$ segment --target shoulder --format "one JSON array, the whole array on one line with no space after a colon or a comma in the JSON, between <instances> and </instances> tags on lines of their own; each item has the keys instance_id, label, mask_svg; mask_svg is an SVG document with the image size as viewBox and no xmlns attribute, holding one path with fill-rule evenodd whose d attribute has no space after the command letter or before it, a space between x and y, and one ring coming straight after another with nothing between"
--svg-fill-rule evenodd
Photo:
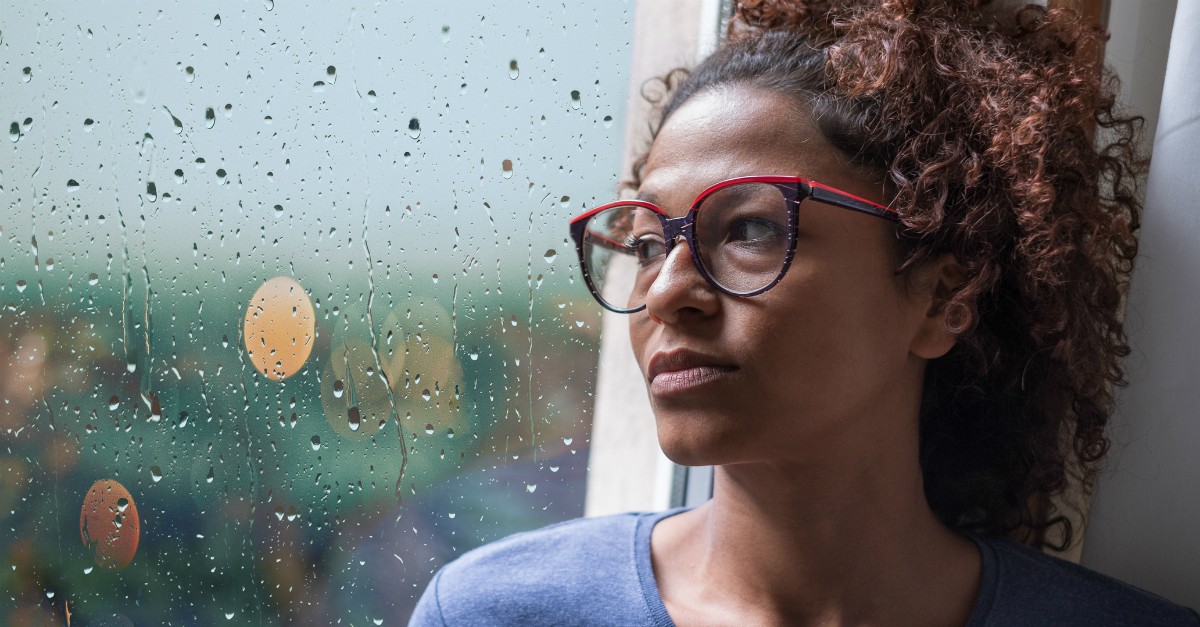
<instances>
[{"instance_id":1,"label":"shoulder","mask_svg":"<svg viewBox=\"0 0 1200 627\"><path fill-rule=\"evenodd\" d=\"M985 590L980 602L990 605L986 625L1145 625L1200 626L1200 614L1147 591L1087 568L1004 539L974 536L982 551L990 552L994 564L992 590Z\"/></svg>"},{"instance_id":2,"label":"shoulder","mask_svg":"<svg viewBox=\"0 0 1200 627\"><path fill-rule=\"evenodd\" d=\"M647 612L638 610L644 603L634 557L635 535L639 514L624 514L590 519L580 519L552 525L536 531L516 534L468 552L444 567L430 584L419 604L412 624L472 625L477 624L580 624L585 616L602 616L605 624L637 624ZM435 615L441 620L426 620L419 618Z\"/></svg>"}]
</instances>

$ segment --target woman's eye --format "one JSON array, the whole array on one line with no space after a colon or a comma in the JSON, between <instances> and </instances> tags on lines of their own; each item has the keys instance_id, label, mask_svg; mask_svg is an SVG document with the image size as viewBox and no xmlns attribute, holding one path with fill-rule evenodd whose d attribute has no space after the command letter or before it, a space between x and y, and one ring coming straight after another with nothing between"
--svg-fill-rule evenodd
<instances>
[{"instance_id":1,"label":"woman's eye","mask_svg":"<svg viewBox=\"0 0 1200 627\"><path fill-rule=\"evenodd\" d=\"M745 243L761 245L772 244L786 238L786 227L770 220L762 218L742 218L733 222L728 229L727 242L732 243Z\"/></svg>"},{"instance_id":2,"label":"woman's eye","mask_svg":"<svg viewBox=\"0 0 1200 627\"><path fill-rule=\"evenodd\" d=\"M644 235L639 237L631 237L627 244L632 251L638 262L644 265L652 261L665 254L665 244L659 238Z\"/></svg>"}]
</instances>

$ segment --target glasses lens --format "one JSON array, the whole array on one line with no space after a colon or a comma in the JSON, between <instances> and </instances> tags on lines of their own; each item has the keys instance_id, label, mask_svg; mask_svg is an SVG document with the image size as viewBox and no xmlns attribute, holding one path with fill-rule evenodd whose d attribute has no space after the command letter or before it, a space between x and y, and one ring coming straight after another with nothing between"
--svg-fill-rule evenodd
<instances>
[{"instance_id":1,"label":"glasses lens","mask_svg":"<svg viewBox=\"0 0 1200 627\"><path fill-rule=\"evenodd\" d=\"M723 188L706 197L697 211L695 233L700 260L709 274L723 288L736 294L749 294L770 286L782 272L788 256L795 227L792 223L787 198L778 186L767 183L743 183Z\"/></svg>"},{"instance_id":2,"label":"glasses lens","mask_svg":"<svg viewBox=\"0 0 1200 627\"><path fill-rule=\"evenodd\" d=\"M633 311L645 304L645 294L657 273L665 256L666 248L662 225L655 212L639 206L617 206L597 213L588 220L583 237L583 255L585 268L598 298L609 308L620 311Z\"/></svg>"}]
</instances>

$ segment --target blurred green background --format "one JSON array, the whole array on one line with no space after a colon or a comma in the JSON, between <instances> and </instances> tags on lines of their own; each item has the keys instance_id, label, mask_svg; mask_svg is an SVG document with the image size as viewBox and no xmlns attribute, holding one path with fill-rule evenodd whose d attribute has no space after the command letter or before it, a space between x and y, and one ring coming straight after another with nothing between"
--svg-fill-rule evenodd
<instances>
[{"instance_id":1,"label":"blurred green background","mask_svg":"<svg viewBox=\"0 0 1200 627\"><path fill-rule=\"evenodd\" d=\"M483 542L581 514L600 315L581 282L566 231L569 217L615 194L628 68L631 6L627 1L578 5L538 2L496 8L487 4L248 2L205 4L30 3L12 7L0 30L0 104L10 139L0 149L0 353L0 625L72 625L402 624L437 567ZM276 275L297 280L315 307L315 341L303 369L280 383L256 372L244 347L243 324L254 290ZM102 566L80 536L80 510L90 485L105 478L127 487L140 518L139 545L130 566ZM364 418L356 430L346 420L351 400ZM376 363L405 365L382 379Z\"/></svg>"}]
</instances>

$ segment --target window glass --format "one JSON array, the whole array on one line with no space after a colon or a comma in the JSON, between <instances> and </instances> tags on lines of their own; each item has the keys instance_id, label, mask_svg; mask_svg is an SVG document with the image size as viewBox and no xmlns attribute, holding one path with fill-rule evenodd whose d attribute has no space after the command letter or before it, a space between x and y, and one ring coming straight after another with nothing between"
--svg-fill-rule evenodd
<instances>
[{"instance_id":1,"label":"window glass","mask_svg":"<svg viewBox=\"0 0 1200 627\"><path fill-rule=\"evenodd\" d=\"M464 551L503 536L581 514L600 315L581 281L566 227L569 216L612 198L620 159L631 25L630 3L340 2L251 0L227 3L15 3L0 26L0 104L7 133L0 159L0 624L403 624L434 570Z\"/></svg>"}]
</instances>

